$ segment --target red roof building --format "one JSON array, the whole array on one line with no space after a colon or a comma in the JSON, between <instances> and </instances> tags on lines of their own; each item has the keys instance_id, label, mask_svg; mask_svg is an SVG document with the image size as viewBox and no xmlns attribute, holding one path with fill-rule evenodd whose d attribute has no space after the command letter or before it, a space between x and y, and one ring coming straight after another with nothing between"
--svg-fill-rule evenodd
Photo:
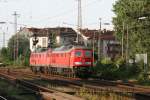
<instances>
[{"instance_id":1,"label":"red roof building","mask_svg":"<svg viewBox=\"0 0 150 100\"><path fill-rule=\"evenodd\" d=\"M80 32L85 36L88 37L88 41L87 42L88 46L89 46L93 47L94 45L94 48L97 52L98 48L98 40L99 38L101 42L99 43L101 43L100 46L100 54L102 57L106 57L115 58L115 57L120 55L121 53L121 48L120 50L121 45L120 44L116 39L114 33L116 32L107 30L98 31L100 30L94 30L84 29Z\"/></svg>"}]
</instances>

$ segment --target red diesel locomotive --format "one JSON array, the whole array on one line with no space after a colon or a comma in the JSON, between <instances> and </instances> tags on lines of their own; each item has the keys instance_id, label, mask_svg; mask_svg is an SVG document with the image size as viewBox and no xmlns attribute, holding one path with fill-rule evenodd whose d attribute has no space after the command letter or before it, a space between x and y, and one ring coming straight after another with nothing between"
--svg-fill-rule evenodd
<instances>
[{"instance_id":1,"label":"red diesel locomotive","mask_svg":"<svg viewBox=\"0 0 150 100\"><path fill-rule=\"evenodd\" d=\"M33 71L36 72L40 72L50 74L59 74L67 76L75 76L86 75L90 74L90 69L93 65L93 63L92 50L87 48L88 47L78 46L62 46L62 47L54 49L49 49L45 51L41 52L32 52L30 56L30 65Z\"/></svg>"}]
</instances>

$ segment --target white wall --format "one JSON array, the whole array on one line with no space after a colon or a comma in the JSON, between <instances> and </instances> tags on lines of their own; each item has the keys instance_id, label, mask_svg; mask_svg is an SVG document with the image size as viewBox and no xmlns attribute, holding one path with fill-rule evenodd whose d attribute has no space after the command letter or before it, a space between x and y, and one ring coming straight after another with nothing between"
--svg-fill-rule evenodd
<instances>
[{"instance_id":1,"label":"white wall","mask_svg":"<svg viewBox=\"0 0 150 100\"><path fill-rule=\"evenodd\" d=\"M37 37L38 39L38 43L36 45L36 49L38 46L43 47L47 47L48 45L48 37ZM33 37L31 37L30 40L30 50L33 51L34 51L35 47L34 49L33 42ZM43 38L47 39L46 40L46 45L43 45Z\"/></svg>"}]
</instances>

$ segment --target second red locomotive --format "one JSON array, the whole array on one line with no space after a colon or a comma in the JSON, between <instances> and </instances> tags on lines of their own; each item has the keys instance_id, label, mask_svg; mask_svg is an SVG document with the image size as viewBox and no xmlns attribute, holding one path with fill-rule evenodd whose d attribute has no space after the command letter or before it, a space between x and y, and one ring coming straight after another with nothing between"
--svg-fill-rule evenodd
<instances>
[{"instance_id":1,"label":"second red locomotive","mask_svg":"<svg viewBox=\"0 0 150 100\"><path fill-rule=\"evenodd\" d=\"M75 75L78 76L82 75L87 74L89 73L89 69L93 66L93 61L92 50L87 48L88 47L79 46L75 46L69 45L71 46L63 46L59 48L53 49L49 49L45 51L41 52L32 52L30 58L30 66L31 66L33 71L36 72L40 72L52 74L62 74L66 76L68 75L71 76Z\"/></svg>"}]
</instances>

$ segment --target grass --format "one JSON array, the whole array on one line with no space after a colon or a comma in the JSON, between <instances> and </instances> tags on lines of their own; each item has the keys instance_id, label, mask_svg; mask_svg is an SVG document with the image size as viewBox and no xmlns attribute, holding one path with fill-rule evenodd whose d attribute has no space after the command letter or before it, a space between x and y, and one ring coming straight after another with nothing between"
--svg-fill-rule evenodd
<instances>
[{"instance_id":1,"label":"grass","mask_svg":"<svg viewBox=\"0 0 150 100\"><path fill-rule=\"evenodd\" d=\"M96 93L92 90L87 90L87 89L83 87L83 88L80 89L76 94L76 95L85 99L86 100L135 100L133 96L131 95L133 94L129 94L125 93L127 94L121 93L116 93L112 91L100 91L97 93Z\"/></svg>"}]
</instances>

